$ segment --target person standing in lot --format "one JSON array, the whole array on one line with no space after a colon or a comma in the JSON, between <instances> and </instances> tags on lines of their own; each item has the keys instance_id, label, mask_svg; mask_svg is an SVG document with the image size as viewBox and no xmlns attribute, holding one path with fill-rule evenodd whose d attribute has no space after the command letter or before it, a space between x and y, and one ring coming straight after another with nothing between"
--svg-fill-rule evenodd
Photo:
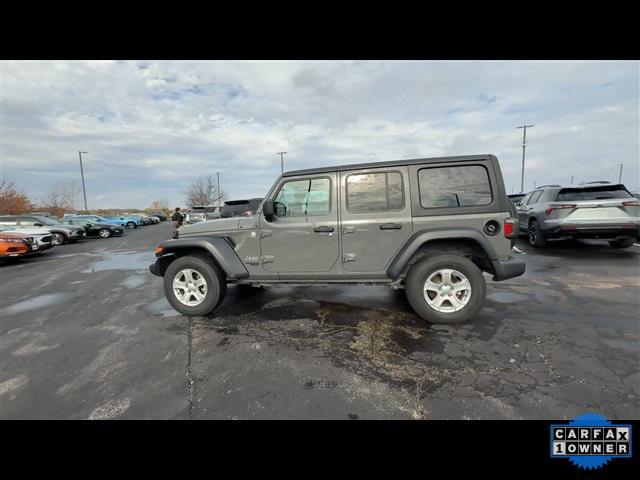
<instances>
[{"instance_id":1,"label":"person standing in lot","mask_svg":"<svg viewBox=\"0 0 640 480\"><path fill-rule=\"evenodd\" d=\"M183 225L184 217L180 211L180 207L176 207L172 217L173 224L176 229L180 228Z\"/></svg>"}]
</instances>

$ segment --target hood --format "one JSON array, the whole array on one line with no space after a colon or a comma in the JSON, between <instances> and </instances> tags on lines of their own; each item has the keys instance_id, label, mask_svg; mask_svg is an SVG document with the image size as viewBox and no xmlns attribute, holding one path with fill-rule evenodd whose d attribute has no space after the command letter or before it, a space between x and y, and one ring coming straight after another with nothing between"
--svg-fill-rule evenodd
<instances>
[{"instance_id":1,"label":"hood","mask_svg":"<svg viewBox=\"0 0 640 480\"><path fill-rule=\"evenodd\" d=\"M229 218L225 219L216 219L208 220L189 225L185 225L179 229L180 236L185 235L200 234L213 233L227 231L237 230L239 226L239 218Z\"/></svg>"},{"instance_id":2,"label":"hood","mask_svg":"<svg viewBox=\"0 0 640 480\"><path fill-rule=\"evenodd\" d=\"M1 232L3 234L7 233L16 234L22 234L31 236L32 235L51 235L51 232L45 228L32 227L16 230L9 230Z\"/></svg>"}]
</instances>

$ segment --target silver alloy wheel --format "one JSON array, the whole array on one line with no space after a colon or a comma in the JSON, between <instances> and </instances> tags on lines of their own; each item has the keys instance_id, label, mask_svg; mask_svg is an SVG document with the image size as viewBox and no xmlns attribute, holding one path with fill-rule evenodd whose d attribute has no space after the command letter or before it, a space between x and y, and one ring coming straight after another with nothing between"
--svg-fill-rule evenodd
<instances>
[{"instance_id":1,"label":"silver alloy wheel","mask_svg":"<svg viewBox=\"0 0 640 480\"><path fill-rule=\"evenodd\" d=\"M99 232L99 236L103 238L108 238L111 234L109 230L107 229L101 229Z\"/></svg>"},{"instance_id":2,"label":"silver alloy wheel","mask_svg":"<svg viewBox=\"0 0 640 480\"><path fill-rule=\"evenodd\" d=\"M173 282L173 291L176 298L184 305L192 307L196 306L203 302L207 293L207 284L203 275L196 270L187 268L179 271L174 277Z\"/></svg>"},{"instance_id":3,"label":"silver alloy wheel","mask_svg":"<svg viewBox=\"0 0 640 480\"><path fill-rule=\"evenodd\" d=\"M431 308L442 313L449 313L459 311L467 305L471 297L471 285L467 277L457 270L449 269L441 269L432 273L425 282L423 290L425 299Z\"/></svg>"},{"instance_id":4,"label":"silver alloy wheel","mask_svg":"<svg viewBox=\"0 0 640 480\"><path fill-rule=\"evenodd\" d=\"M63 244L65 240L65 238L63 234L59 233L53 233L53 244L58 246Z\"/></svg>"}]
</instances>

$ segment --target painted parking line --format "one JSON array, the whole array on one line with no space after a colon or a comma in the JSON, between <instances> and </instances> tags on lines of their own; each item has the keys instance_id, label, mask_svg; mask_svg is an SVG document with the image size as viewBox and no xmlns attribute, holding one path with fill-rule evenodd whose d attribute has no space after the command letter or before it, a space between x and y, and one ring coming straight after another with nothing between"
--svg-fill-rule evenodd
<instances>
[{"instance_id":1,"label":"painted parking line","mask_svg":"<svg viewBox=\"0 0 640 480\"><path fill-rule=\"evenodd\" d=\"M632 244L635 246L639 246L640 248L640 244L636 243Z\"/></svg>"}]
</instances>

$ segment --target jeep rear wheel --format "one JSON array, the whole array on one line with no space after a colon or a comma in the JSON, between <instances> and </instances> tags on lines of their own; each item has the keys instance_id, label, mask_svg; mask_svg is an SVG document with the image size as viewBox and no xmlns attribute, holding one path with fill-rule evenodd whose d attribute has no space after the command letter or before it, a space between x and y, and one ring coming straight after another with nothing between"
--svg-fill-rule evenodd
<instances>
[{"instance_id":1,"label":"jeep rear wheel","mask_svg":"<svg viewBox=\"0 0 640 480\"><path fill-rule=\"evenodd\" d=\"M227 285L224 274L211 258L200 256L185 256L177 259L168 266L164 275L164 291L167 299L173 308L183 315L194 316L200 316L210 314L225 298Z\"/></svg>"},{"instance_id":2,"label":"jeep rear wheel","mask_svg":"<svg viewBox=\"0 0 640 480\"><path fill-rule=\"evenodd\" d=\"M438 255L421 261L414 265L407 276L406 285L406 293L408 301L416 313L424 319L432 323L449 324L464 322L474 317L481 308L486 296L486 287L484 278L479 268L467 258L456 255Z\"/></svg>"}]
</instances>

